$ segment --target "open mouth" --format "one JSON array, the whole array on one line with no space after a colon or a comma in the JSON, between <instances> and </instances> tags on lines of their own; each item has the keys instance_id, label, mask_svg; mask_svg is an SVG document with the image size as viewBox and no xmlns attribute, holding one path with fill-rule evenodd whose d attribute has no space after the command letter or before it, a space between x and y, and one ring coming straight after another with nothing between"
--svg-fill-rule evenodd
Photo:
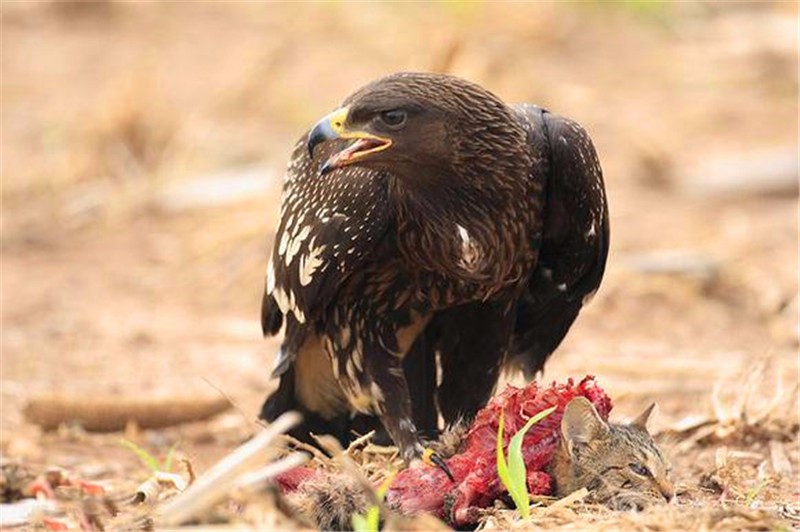
<instances>
[{"instance_id":1,"label":"open mouth","mask_svg":"<svg viewBox=\"0 0 800 532\"><path fill-rule=\"evenodd\" d=\"M324 164L320 170L320 174L324 175L337 168L351 164L356 161L364 158L371 154L382 151L390 147L393 142L389 139L385 139L369 136L371 137L359 137L351 144L346 148L332 155Z\"/></svg>"},{"instance_id":2,"label":"open mouth","mask_svg":"<svg viewBox=\"0 0 800 532\"><path fill-rule=\"evenodd\" d=\"M390 139L381 137L366 131L350 130L346 127L348 108L344 107L333 112L319 120L310 131L306 144L309 157L313 159L315 147L325 141L335 139L353 139L352 144L329 157L319 170L321 176L339 167L351 164L390 147L393 143Z\"/></svg>"},{"instance_id":3,"label":"open mouth","mask_svg":"<svg viewBox=\"0 0 800 532\"><path fill-rule=\"evenodd\" d=\"M349 164L368 155L382 151L391 146L391 140L374 137L362 137L357 139L345 149L333 155L330 159L327 164L333 168Z\"/></svg>"}]
</instances>

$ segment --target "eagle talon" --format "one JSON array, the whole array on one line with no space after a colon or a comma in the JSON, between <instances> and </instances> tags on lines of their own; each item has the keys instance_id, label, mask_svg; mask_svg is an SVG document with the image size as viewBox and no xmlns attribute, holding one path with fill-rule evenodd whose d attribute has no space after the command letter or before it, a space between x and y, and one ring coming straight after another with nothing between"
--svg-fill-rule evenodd
<instances>
[{"instance_id":1,"label":"eagle talon","mask_svg":"<svg viewBox=\"0 0 800 532\"><path fill-rule=\"evenodd\" d=\"M422 461L428 465L435 466L442 470L447 476L451 482L455 482L455 478L444 460L433 450L429 448L425 448L422 455Z\"/></svg>"},{"instance_id":2,"label":"eagle talon","mask_svg":"<svg viewBox=\"0 0 800 532\"><path fill-rule=\"evenodd\" d=\"M335 169L335 166L330 162L332 161L328 160L320 167L319 172L319 176L323 176L329 173Z\"/></svg>"}]
</instances>

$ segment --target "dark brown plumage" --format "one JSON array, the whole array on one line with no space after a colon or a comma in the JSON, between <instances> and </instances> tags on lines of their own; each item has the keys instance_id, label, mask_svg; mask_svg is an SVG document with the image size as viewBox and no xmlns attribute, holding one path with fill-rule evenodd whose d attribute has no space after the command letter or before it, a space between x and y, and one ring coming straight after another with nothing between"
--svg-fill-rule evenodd
<instances>
[{"instance_id":1,"label":"dark brown plumage","mask_svg":"<svg viewBox=\"0 0 800 532\"><path fill-rule=\"evenodd\" d=\"M531 105L509 106L479 86L451 76L407 73L380 78L351 95L338 110L321 120L295 147L284 184L281 217L268 269L261 317L265 334L276 334L284 322L287 330L273 375L281 377L279 388L267 401L261 414L268 420L291 408L302 411L307 419L301 431L334 432L343 440L360 421L350 417L358 412L368 428L371 415L377 415L407 461L421 456L422 448L417 431L436 433L437 404L446 422L472 415L488 401L503 364L518 366L530 374L538 371L569 329L586 297L600 286L608 247L608 220L602 177L592 143L579 125ZM442 381L436 388L436 354L440 358Z\"/></svg>"}]
</instances>

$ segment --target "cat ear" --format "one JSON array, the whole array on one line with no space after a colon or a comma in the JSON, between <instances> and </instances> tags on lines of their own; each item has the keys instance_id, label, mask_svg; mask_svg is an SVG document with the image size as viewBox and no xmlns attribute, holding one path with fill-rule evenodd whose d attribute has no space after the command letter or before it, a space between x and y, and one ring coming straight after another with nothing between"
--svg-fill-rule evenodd
<instances>
[{"instance_id":1,"label":"cat ear","mask_svg":"<svg viewBox=\"0 0 800 532\"><path fill-rule=\"evenodd\" d=\"M652 403L649 407L644 410L639 416L630 423L631 425L639 428L646 431L647 429L647 422L655 407L657 403Z\"/></svg>"},{"instance_id":2,"label":"cat ear","mask_svg":"<svg viewBox=\"0 0 800 532\"><path fill-rule=\"evenodd\" d=\"M599 416L592 403L584 397L580 396L572 399L566 406L561 423L561 430L562 436L566 442L570 451L576 443L585 444L594 440L607 434L609 428L605 421Z\"/></svg>"}]
</instances>

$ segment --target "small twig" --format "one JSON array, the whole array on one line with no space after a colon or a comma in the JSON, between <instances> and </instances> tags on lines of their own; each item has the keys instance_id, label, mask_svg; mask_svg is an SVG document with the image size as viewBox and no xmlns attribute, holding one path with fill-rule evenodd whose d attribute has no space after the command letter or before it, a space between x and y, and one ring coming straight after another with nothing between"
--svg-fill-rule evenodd
<instances>
[{"instance_id":1,"label":"small twig","mask_svg":"<svg viewBox=\"0 0 800 532\"><path fill-rule=\"evenodd\" d=\"M771 465L774 471L779 474L790 478L793 470L791 463L781 442L772 439L769 443Z\"/></svg>"},{"instance_id":2,"label":"small twig","mask_svg":"<svg viewBox=\"0 0 800 532\"><path fill-rule=\"evenodd\" d=\"M399 455L398 448L393 446L383 446L370 443L364 448L364 452L366 453L378 455Z\"/></svg>"},{"instance_id":3,"label":"small twig","mask_svg":"<svg viewBox=\"0 0 800 532\"><path fill-rule=\"evenodd\" d=\"M192 485L196 479L196 475L194 471L193 467L190 461L186 458L180 458L180 463L184 465L188 478L188 485Z\"/></svg>"},{"instance_id":4,"label":"small twig","mask_svg":"<svg viewBox=\"0 0 800 532\"><path fill-rule=\"evenodd\" d=\"M547 506L555 503L558 499L552 496L548 495L544 495L530 494L529 498L532 502L543 506Z\"/></svg>"},{"instance_id":5,"label":"small twig","mask_svg":"<svg viewBox=\"0 0 800 532\"><path fill-rule=\"evenodd\" d=\"M790 391L786 392L782 374L779 373L777 379L776 387L776 392L762 412L755 416L753 423L755 425L766 421L773 414L782 403L796 404L795 397L800 389L800 383L796 383Z\"/></svg>"},{"instance_id":6,"label":"small twig","mask_svg":"<svg viewBox=\"0 0 800 532\"><path fill-rule=\"evenodd\" d=\"M725 408L721 399L722 388L724 384L722 380L720 379L714 383L711 395L712 408L717 421L720 422L725 422L729 417L728 413Z\"/></svg>"},{"instance_id":7,"label":"small twig","mask_svg":"<svg viewBox=\"0 0 800 532\"><path fill-rule=\"evenodd\" d=\"M235 484L238 477L256 462L264 459L267 450L278 436L300 422L301 416L293 411L279 417L268 427L225 457L200 477L187 489L162 507L159 528L176 527L206 511L229 493Z\"/></svg>"},{"instance_id":8,"label":"small twig","mask_svg":"<svg viewBox=\"0 0 800 532\"><path fill-rule=\"evenodd\" d=\"M310 454L319 460L324 464L330 462L330 457L326 455L316 447L301 441L287 434L281 435L281 439L299 450L301 450Z\"/></svg>"},{"instance_id":9,"label":"small twig","mask_svg":"<svg viewBox=\"0 0 800 532\"><path fill-rule=\"evenodd\" d=\"M587 488L581 488L558 500L552 504L536 512L541 515L546 515L557 510L564 508L573 504L573 503L581 501L589 495L589 492Z\"/></svg>"},{"instance_id":10,"label":"small twig","mask_svg":"<svg viewBox=\"0 0 800 532\"><path fill-rule=\"evenodd\" d=\"M375 429L366 434L354 440L350 443L345 451L349 456L352 452L352 451L364 444L369 442L373 438L375 434Z\"/></svg>"},{"instance_id":11,"label":"small twig","mask_svg":"<svg viewBox=\"0 0 800 532\"><path fill-rule=\"evenodd\" d=\"M764 373L766 366L767 358L759 360L755 367L748 374L744 384L744 389L743 393L739 394L739 401L735 406L735 410L737 414L737 418L744 422L745 424L749 424L748 408L751 404L751 400L757 384L763 380Z\"/></svg>"},{"instance_id":12,"label":"small twig","mask_svg":"<svg viewBox=\"0 0 800 532\"><path fill-rule=\"evenodd\" d=\"M309 457L306 453L293 453L281 459L267 465L255 471L240 476L236 483L236 488L248 491L260 488L268 481L283 473L295 468L301 466L309 461Z\"/></svg>"},{"instance_id":13,"label":"small twig","mask_svg":"<svg viewBox=\"0 0 800 532\"><path fill-rule=\"evenodd\" d=\"M149 479L142 483L137 487L134 499L134 503L151 503L156 502L159 496L165 488L170 487L182 493L187 487L189 483L177 474L160 471L156 471Z\"/></svg>"},{"instance_id":14,"label":"small twig","mask_svg":"<svg viewBox=\"0 0 800 532\"><path fill-rule=\"evenodd\" d=\"M253 421L251 417L247 413L245 409L227 393L220 387L215 384L208 378L204 376L202 379L211 387L223 397L231 406L235 410L239 412L243 417L249 421ZM267 425L257 422L256 424L266 427Z\"/></svg>"},{"instance_id":15,"label":"small twig","mask_svg":"<svg viewBox=\"0 0 800 532\"><path fill-rule=\"evenodd\" d=\"M227 400L215 397L200 396L150 397L128 396L130 397L46 393L31 397L25 407L23 413L27 420L47 430L55 429L64 423L77 422L87 431L107 432L125 429L130 422L134 422L140 428L158 428L207 419L228 409L230 405Z\"/></svg>"}]
</instances>

